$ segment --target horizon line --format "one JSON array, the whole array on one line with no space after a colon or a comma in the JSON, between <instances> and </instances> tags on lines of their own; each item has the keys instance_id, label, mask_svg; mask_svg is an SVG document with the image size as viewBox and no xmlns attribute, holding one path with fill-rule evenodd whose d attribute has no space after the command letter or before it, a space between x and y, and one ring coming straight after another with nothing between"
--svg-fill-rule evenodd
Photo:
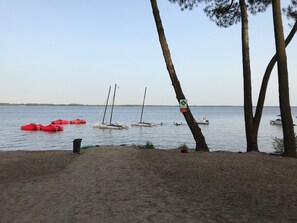
<instances>
[{"instance_id":1,"label":"horizon line","mask_svg":"<svg viewBox=\"0 0 297 223\"><path fill-rule=\"evenodd\" d=\"M1 103L0 101L0 106L105 106L105 104L90 104L72 103ZM242 105L202 105L192 104L194 105L189 105L189 107L193 106L200 107L245 107ZM144 106L179 106L178 104L172 105L174 104L166 104L168 105L160 104L149 104ZM141 106L143 105L137 104L118 104L114 106ZM266 105L263 107L279 107L279 105ZM291 105L291 107L296 107L297 105ZM252 106L255 107L257 106Z\"/></svg>"}]
</instances>

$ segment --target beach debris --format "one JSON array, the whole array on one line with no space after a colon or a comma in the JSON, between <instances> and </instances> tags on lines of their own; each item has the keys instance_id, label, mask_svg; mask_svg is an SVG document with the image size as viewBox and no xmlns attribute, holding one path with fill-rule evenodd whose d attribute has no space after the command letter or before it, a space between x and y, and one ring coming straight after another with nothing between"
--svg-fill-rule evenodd
<instances>
[{"instance_id":1,"label":"beach debris","mask_svg":"<svg viewBox=\"0 0 297 223\"><path fill-rule=\"evenodd\" d=\"M81 144L82 139L77 138L79 139L74 139L73 142L73 153L77 153L80 154Z\"/></svg>"}]
</instances>

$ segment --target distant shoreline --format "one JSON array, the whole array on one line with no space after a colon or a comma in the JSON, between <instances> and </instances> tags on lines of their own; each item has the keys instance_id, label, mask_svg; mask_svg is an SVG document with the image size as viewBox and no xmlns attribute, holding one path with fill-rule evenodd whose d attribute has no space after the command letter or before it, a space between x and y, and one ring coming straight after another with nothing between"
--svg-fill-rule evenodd
<instances>
[{"instance_id":1,"label":"distant shoreline","mask_svg":"<svg viewBox=\"0 0 297 223\"><path fill-rule=\"evenodd\" d=\"M98 106L96 105L91 105L77 104L73 103L67 104L59 104L43 103L0 103L0 106Z\"/></svg>"},{"instance_id":2,"label":"distant shoreline","mask_svg":"<svg viewBox=\"0 0 297 223\"><path fill-rule=\"evenodd\" d=\"M104 106L104 104L92 105L94 104L75 104L77 103L63 104L45 103L0 103L0 106ZM243 105L190 105L190 107L243 107ZM178 105L146 105L146 107L178 107ZM117 106L128 106L133 107L142 106L138 104L122 104L120 105L114 105ZM280 106L272 105L268 105L266 106L263 107L278 107ZM295 106L290 106L293 107L297 107Z\"/></svg>"}]
</instances>

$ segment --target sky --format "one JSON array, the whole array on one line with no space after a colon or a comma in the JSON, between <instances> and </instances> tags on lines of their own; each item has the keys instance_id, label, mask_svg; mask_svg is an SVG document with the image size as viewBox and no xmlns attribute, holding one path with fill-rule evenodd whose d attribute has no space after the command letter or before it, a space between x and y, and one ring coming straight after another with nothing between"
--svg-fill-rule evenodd
<instances>
[{"instance_id":1,"label":"sky","mask_svg":"<svg viewBox=\"0 0 297 223\"><path fill-rule=\"evenodd\" d=\"M142 104L144 90L147 86L146 105L174 105L178 104L164 61L149 0L115 0L111 1L95 0L0 0L0 103L44 103L65 104L74 103L96 105L105 103L109 87L118 84L115 105ZM240 24L227 28L219 28L205 16L201 7L188 11L181 11L179 6L166 0L159 0L158 5L173 62L180 82L189 105L243 105L243 88L241 46L241 29ZM256 105L263 74L268 63L275 51L272 11L270 6L266 12L255 16L249 15L251 65L252 75L253 104ZM287 56L290 86L291 106L297 106L297 37L295 37L287 48ZM270 106L278 106L278 91L277 70L275 66L269 83L265 105ZM284 16L283 21L285 36L290 32L287 20ZM281 2L284 7L290 0L282 0Z\"/></svg>"}]
</instances>

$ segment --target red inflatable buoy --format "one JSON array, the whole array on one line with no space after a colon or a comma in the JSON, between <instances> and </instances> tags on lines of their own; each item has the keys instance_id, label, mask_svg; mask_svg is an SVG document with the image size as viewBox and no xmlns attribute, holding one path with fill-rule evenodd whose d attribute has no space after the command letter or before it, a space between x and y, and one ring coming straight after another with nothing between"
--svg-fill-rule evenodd
<instances>
[{"instance_id":1,"label":"red inflatable buoy","mask_svg":"<svg viewBox=\"0 0 297 223\"><path fill-rule=\"evenodd\" d=\"M57 124L55 125L65 124L69 124L69 121L67 120L57 119L59 120L52 121L51 124Z\"/></svg>"},{"instance_id":2,"label":"red inflatable buoy","mask_svg":"<svg viewBox=\"0 0 297 223\"><path fill-rule=\"evenodd\" d=\"M28 124L23 126L21 126L21 130L30 131L35 131L42 130L43 126L44 125L39 124L31 123Z\"/></svg>"},{"instance_id":3,"label":"red inflatable buoy","mask_svg":"<svg viewBox=\"0 0 297 223\"><path fill-rule=\"evenodd\" d=\"M86 124L86 120L80 119L80 124Z\"/></svg>"},{"instance_id":4,"label":"red inflatable buoy","mask_svg":"<svg viewBox=\"0 0 297 223\"><path fill-rule=\"evenodd\" d=\"M70 124L86 124L86 120L82 119L74 119L76 120L72 120L71 119Z\"/></svg>"},{"instance_id":5,"label":"red inflatable buoy","mask_svg":"<svg viewBox=\"0 0 297 223\"><path fill-rule=\"evenodd\" d=\"M43 131L48 132L52 132L63 131L64 129L62 126L51 124L48 125L43 127L42 130Z\"/></svg>"}]
</instances>

